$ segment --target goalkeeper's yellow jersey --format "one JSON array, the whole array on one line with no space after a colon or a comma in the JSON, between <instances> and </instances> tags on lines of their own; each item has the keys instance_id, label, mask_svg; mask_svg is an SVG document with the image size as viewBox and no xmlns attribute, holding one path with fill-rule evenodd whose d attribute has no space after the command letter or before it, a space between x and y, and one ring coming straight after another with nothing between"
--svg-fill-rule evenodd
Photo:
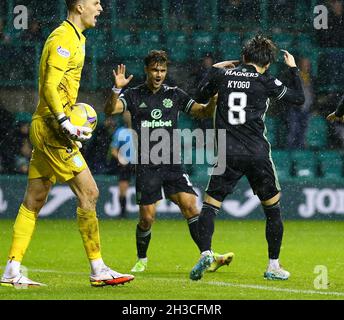
<instances>
[{"instance_id":1,"label":"goalkeeper's yellow jersey","mask_svg":"<svg viewBox=\"0 0 344 320\"><path fill-rule=\"evenodd\" d=\"M75 104L77 98L80 82L82 69L84 64L85 54L85 45L86 39L79 28L68 20L66 20L57 28L52 32L46 41L41 56L39 72L39 100L37 108L33 116L33 119L63 112L65 107ZM50 103L46 101L44 89L47 88L47 84L56 88L59 96L60 102Z\"/></svg>"}]
</instances>

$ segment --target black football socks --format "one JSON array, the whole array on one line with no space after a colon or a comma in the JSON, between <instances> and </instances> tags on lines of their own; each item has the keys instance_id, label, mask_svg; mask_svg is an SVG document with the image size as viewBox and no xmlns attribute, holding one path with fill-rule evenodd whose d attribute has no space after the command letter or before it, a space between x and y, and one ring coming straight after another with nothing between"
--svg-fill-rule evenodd
<instances>
[{"instance_id":1,"label":"black football socks","mask_svg":"<svg viewBox=\"0 0 344 320\"><path fill-rule=\"evenodd\" d=\"M137 255L139 259L148 257L147 256L147 252L149 244L151 237L151 229L147 230L142 230L139 225L137 225L136 232L136 241L137 251Z\"/></svg>"},{"instance_id":2,"label":"black football socks","mask_svg":"<svg viewBox=\"0 0 344 320\"><path fill-rule=\"evenodd\" d=\"M190 234L193 240L199 249L201 250L200 244L199 233L198 227L199 215L198 215L191 218L187 219L187 221L189 229Z\"/></svg>"},{"instance_id":3,"label":"black football socks","mask_svg":"<svg viewBox=\"0 0 344 320\"><path fill-rule=\"evenodd\" d=\"M119 199L121 209L121 213L120 213L122 218L125 218L126 216L126 202L127 204L126 196L120 196Z\"/></svg>"},{"instance_id":4,"label":"black football socks","mask_svg":"<svg viewBox=\"0 0 344 320\"><path fill-rule=\"evenodd\" d=\"M218 213L220 209L220 208L204 202L203 205L199 218L198 222L198 226L200 250L202 252L206 251L211 250L212 234L213 236L215 226L214 225L215 218Z\"/></svg>"},{"instance_id":5,"label":"black football socks","mask_svg":"<svg viewBox=\"0 0 344 320\"><path fill-rule=\"evenodd\" d=\"M280 209L280 205L278 201L276 204L269 206L263 206L264 211L266 216L266 239L268 243L268 249L269 259L278 259L279 257L280 249L282 241L283 233L283 224Z\"/></svg>"}]
</instances>

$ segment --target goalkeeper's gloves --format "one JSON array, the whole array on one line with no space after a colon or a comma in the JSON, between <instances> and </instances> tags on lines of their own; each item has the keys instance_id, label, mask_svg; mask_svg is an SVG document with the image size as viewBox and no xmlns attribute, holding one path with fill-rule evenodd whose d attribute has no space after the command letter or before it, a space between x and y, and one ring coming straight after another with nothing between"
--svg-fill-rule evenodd
<instances>
[{"instance_id":1,"label":"goalkeeper's gloves","mask_svg":"<svg viewBox=\"0 0 344 320\"><path fill-rule=\"evenodd\" d=\"M79 141L81 142L89 140L92 136L91 131L92 133L92 129L87 127L74 126L70 121L65 115L66 114L62 114L57 117L57 119L59 124L62 129L62 130L67 136L69 138L72 140Z\"/></svg>"}]
</instances>

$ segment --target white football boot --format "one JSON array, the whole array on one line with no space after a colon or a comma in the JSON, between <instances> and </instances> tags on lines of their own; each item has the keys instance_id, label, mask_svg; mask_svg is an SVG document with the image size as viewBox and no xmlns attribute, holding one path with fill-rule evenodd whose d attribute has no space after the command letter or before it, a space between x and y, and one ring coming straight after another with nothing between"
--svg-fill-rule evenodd
<instances>
[{"instance_id":1,"label":"white football boot","mask_svg":"<svg viewBox=\"0 0 344 320\"><path fill-rule=\"evenodd\" d=\"M0 282L0 286L9 287L22 287L20 288L27 287L38 287L45 286L47 285L37 282L36 282L26 277L21 274L20 274L17 276L12 278L8 278L2 277Z\"/></svg>"},{"instance_id":2,"label":"white football boot","mask_svg":"<svg viewBox=\"0 0 344 320\"><path fill-rule=\"evenodd\" d=\"M126 283L132 281L134 278L134 276L129 274L122 274L115 271L106 266L104 266L99 273L95 275L91 274L90 279L91 286L98 287L100 287L110 285L112 286Z\"/></svg>"}]
</instances>

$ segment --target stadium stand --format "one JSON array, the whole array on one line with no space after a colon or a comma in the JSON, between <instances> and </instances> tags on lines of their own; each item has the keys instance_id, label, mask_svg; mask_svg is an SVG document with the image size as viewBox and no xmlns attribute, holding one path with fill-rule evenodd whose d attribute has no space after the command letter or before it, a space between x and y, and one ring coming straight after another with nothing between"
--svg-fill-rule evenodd
<instances>
[{"instance_id":1,"label":"stadium stand","mask_svg":"<svg viewBox=\"0 0 344 320\"><path fill-rule=\"evenodd\" d=\"M216 61L231 58L238 58L243 43L259 31L269 34L280 48L289 48L297 56L305 56L310 58L317 95L335 94L343 91L344 75L344 48L336 47L326 47L326 43L320 41L312 25L314 0L279 2L269 0L235 1L223 2L218 0L194 1L201 10L195 14L195 4L186 1L164 0L147 3L137 0L103 0L104 13L99 21L99 27L87 32L86 58L81 89L96 92L110 87L112 79L111 70L119 63L125 63L129 73L134 74L136 82L144 78L142 59L151 48L167 49L172 65L176 68L173 75L179 75L175 82L182 87L185 82L191 82L185 72L189 66L198 63L205 53L211 53ZM34 37L22 37L29 30L16 30L13 25L13 8L18 2L14 0L9 0L0 4L0 23L2 35L0 39L0 85L2 89L20 90L22 88L35 90L37 85L39 59L43 43L40 38L45 39L52 29L56 27L65 16L65 7L64 0L57 0L52 3L35 0L20 2L33 8L29 14L39 23L41 35ZM306 135L306 150L293 152L285 149L286 129L282 113L271 114L269 109L266 119L267 135L273 149L273 157L281 177L304 176L326 177L343 176L342 157L335 150L327 153L330 137L329 125L324 118L325 113L317 113L311 117ZM276 76L283 68L280 56L277 64L272 65L270 72ZM181 126L190 128L196 124L189 119L181 118ZM282 17L291 16L281 20L277 10L286 10ZM309 165L309 172L304 172L304 167ZM331 162L340 163L340 166L332 166ZM245 23L243 23L242 12L245 12ZM20 65L20 68L13 69L12 65Z\"/></svg>"},{"instance_id":2,"label":"stadium stand","mask_svg":"<svg viewBox=\"0 0 344 320\"><path fill-rule=\"evenodd\" d=\"M317 163L315 154L310 151L307 150L303 151L293 151L289 154L292 160L292 174L294 177L301 178L313 178L317 176L319 176L318 173L318 163Z\"/></svg>"},{"instance_id":3,"label":"stadium stand","mask_svg":"<svg viewBox=\"0 0 344 320\"><path fill-rule=\"evenodd\" d=\"M319 152L318 158L320 169L321 176L324 178L336 179L340 179L343 175L343 160L342 153L341 153L337 151L324 151L320 153Z\"/></svg>"}]
</instances>

